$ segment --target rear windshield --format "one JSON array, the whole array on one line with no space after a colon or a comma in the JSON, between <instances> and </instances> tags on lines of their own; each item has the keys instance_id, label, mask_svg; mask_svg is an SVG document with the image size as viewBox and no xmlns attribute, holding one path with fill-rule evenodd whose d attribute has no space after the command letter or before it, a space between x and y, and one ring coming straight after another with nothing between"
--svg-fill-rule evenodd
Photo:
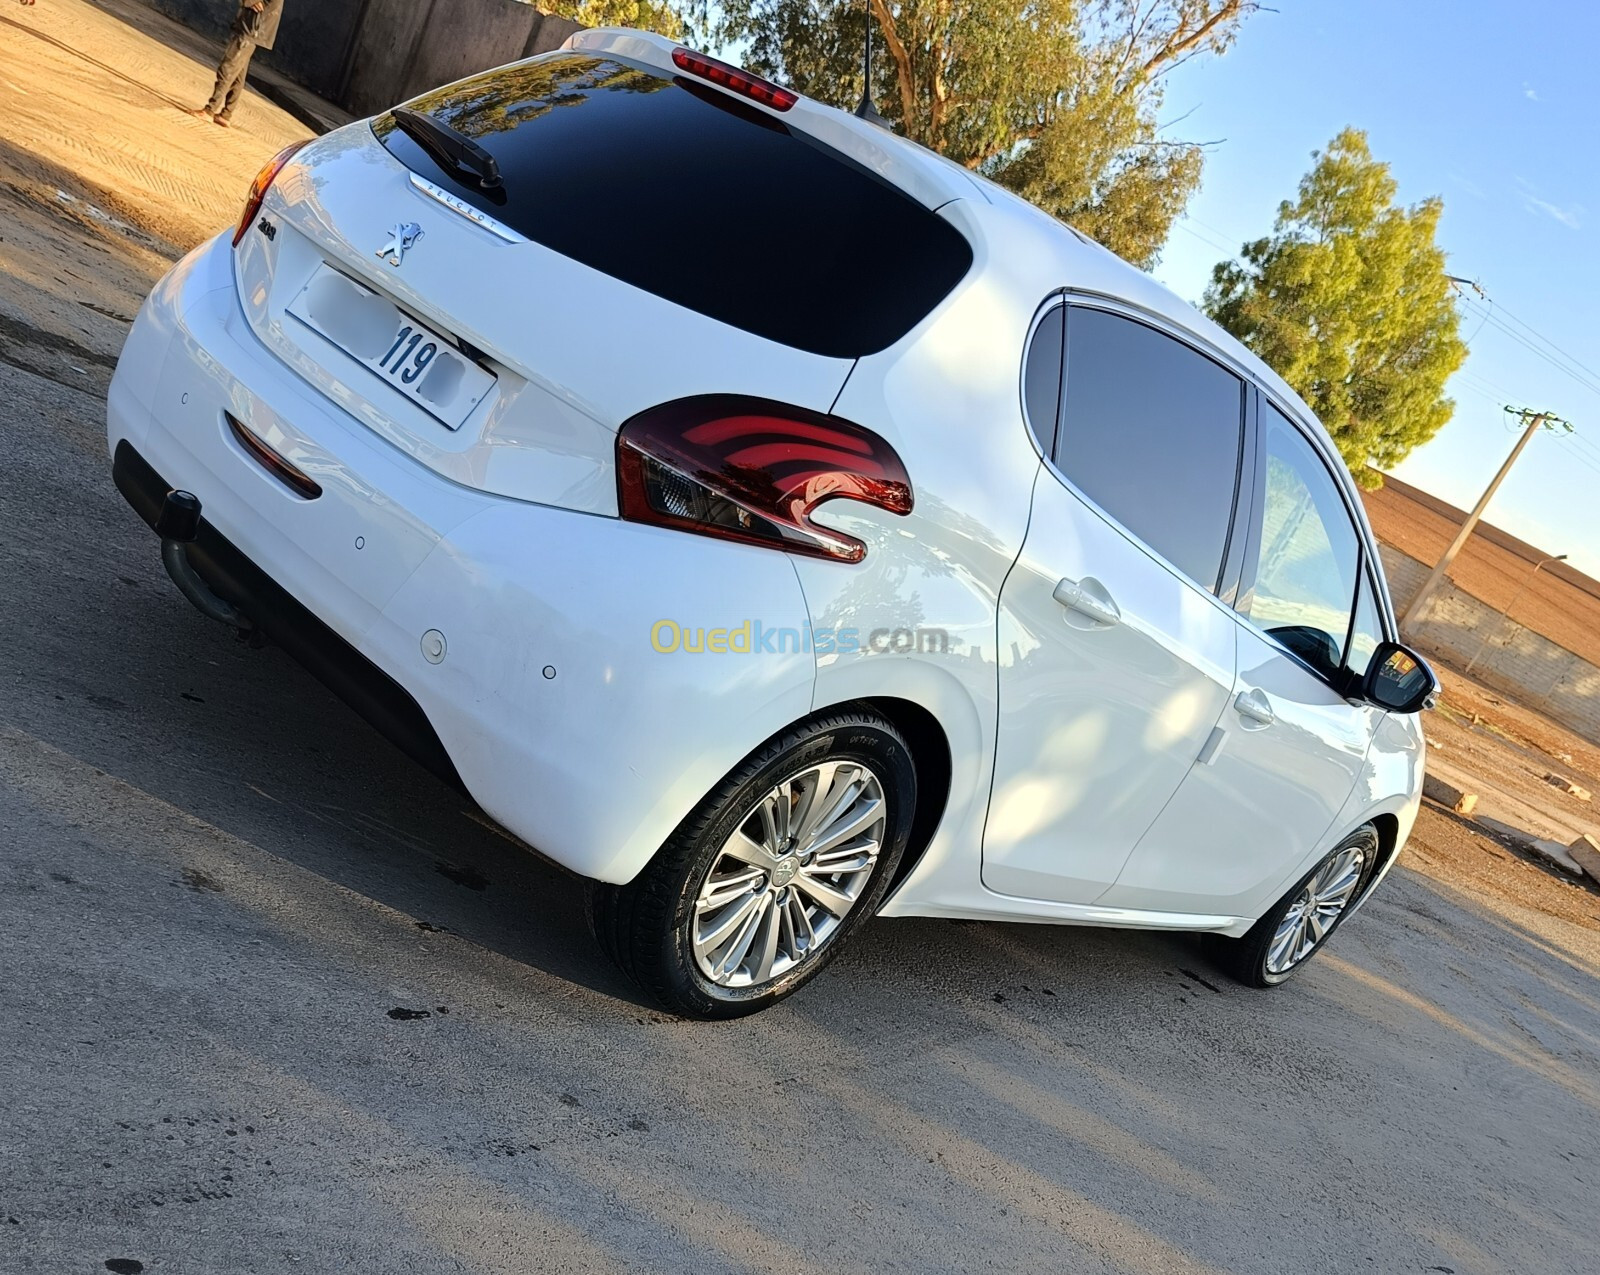
<instances>
[{"instance_id":1,"label":"rear windshield","mask_svg":"<svg viewBox=\"0 0 1600 1275\"><path fill-rule=\"evenodd\" d=\"M610 58L558 55L482 74L407 103L471 138L496 158L503 181L501 191L480 191L473 177L440 165L387 115L373 124L381 143L406 166L528 238L631 285L748 332L820 355L850 358L880 351L901 337L947 295L972 264L972 248L955 228L864 168L728 94L680 77L666 78Z\"/></svg>"}]
</instances>

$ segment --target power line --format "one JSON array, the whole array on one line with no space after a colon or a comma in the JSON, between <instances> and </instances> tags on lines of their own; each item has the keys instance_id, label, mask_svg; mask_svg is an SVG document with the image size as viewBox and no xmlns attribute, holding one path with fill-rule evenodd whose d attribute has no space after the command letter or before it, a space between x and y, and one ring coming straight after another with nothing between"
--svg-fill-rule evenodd
<instances>
[{"instance_id":1,"label":"power line","mask_svg":"<svg viewBox=\"0 0 1600 1275\"><path fill-rule=\"evenodd\" d=\"M1463 295L1463 301L1469 306L1482 305L1480 327L1473 333L1475 338L1485 324L1493 327L1509 339L1563 373L1591 392L1600 397L1600 376L1521 320L1516 320L1480 291L1482 302ZM1512 318L1525 329L1533 339L1512 327L1502 315ZM1541 348L1535 339L1549 348ZM1552 350L1562 357L1552 355Z\"/></svg>"},{"instance_id":2,"label":"power line","mask_svg":"<svg viewBox=\"0 0 1600 1275\"><path fill-rule=\"evenodd\" d=\"M1533 342L1499 319L1492 311L1487 318L1491 325L1518 344L1557 369L1565 373L1580 385L1600 396L1600 380L1593 379L1555 358Z\"/></svg>"},{"instance_id":3,"label":"power line","mask_svg":"<svg viewBox=\"0 0 1600 1275\"><path fill-rule=\"evenodd\" d=\"M1237 245L1242 246L1246 241L1241 238L1237 238L1217 227L1189 214L1188 219L1213 234L1224 240L1231 240ZM1232 252L1238 252L1238 247L1228 249Z\"/></svg>"},{"instance_id":4,"label":"power line","mask_svg":"<svg viewBox=\"0 0 1600 1275\"><path fill-rule=\"evenodd\" d=\"M1569 459L1574 460L1600 475L1600 460L1592 459L1582 452L1575 451L1570 455Z\"/></svg>"},{"instance_id":5,"label":"power line","mask_svg":"<svg viewBox=\"0 0 1600 1275\"><path fill-rule=\"evenodd\" d=\"M1568 436L1567 440L1573 445L1575 458L1590 464L1600 470L1600 449L1583 437L1575 433Z\"/></svg>"},{"instance_id":6,"label":"power line","mask_svg":"<svg viewBox=\"0 0 1600 1275\"><path fill-rule=\"evenodd\" d=\"M1513 314L1503 306L1496 304L1497 313L1506 317L1545 344L1595 380L1600 381L1600 373L1591 368L1544 336L1531 326Z\"/></svg>"},{"instance_id":7,"label":"power line","mask_svg":"<svg viewBox=\"0 0 1600 1275\"><path fill-rule=\"evenodd\" d=\"M1501 406L1513 397L1510 393L1499 386L1472 372L1462 371L1455 374L1454 380L1461 382L1463 388L1477 393L1489 400L1497 407Z\"/></svg>"},{"instance_id":8,"label":"power line","mask_svg":"<svg viewBox=\"0 0 1600 1275\"><path fill-rule=\"evenodd\" d=\"M1215 250L1226 253L1231 258L1238 254L1236 249L1203 232L1187 220L1177 222L1177 227L1183 230Z\"/></svg>"}]
</instances>

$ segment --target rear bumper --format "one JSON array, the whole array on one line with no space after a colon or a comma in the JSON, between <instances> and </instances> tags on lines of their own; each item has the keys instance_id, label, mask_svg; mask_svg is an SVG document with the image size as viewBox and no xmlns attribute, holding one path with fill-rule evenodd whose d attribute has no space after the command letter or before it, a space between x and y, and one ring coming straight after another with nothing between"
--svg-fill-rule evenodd
<instances>
[{"instance_id":1,"label":"rear bumper","mask_svg":"<svg viewBox=\"0 0 1600 1275\"><path fill-rule=\"evenodd\" d=\"M467 790L427 716L408 692L297 601L206 520L202 514L195 540L186 547L189 563L213 591L248 615L268 636L413 759L459 790ZM136 513L154 530L165 497L173 488L125 438L116 445L113 466L114 483Z\"/></svg>"},{"instance_id":2,"label":"rear bumper","mask_svg":"<svg viewBox=\"0 0 1600 1275\"><path fill-rule=\"evenodd\" d=\"M203 506L203 530L188 556L200 575L412 755L459 784L491 816L552 859L586 876L615 883L630 880L699 800L753 748L811 710L816 670L812 654L660 653L651 647L652 628L661 619L710 628L753 620L803 631L810 619L793 565L783 554L475 491L441 477L405 454L287 365L258 339L240 305L225 237L195 251L157 286L132 328L108 396L108 440L122 491L147 522L170 486L194 493ZM230 415L317 483L323 494L306 500L288 489L245 450L226 423ZM437 630L447 641L443 659L427 658L423 639Z\"/></svg>"}]
</instances>

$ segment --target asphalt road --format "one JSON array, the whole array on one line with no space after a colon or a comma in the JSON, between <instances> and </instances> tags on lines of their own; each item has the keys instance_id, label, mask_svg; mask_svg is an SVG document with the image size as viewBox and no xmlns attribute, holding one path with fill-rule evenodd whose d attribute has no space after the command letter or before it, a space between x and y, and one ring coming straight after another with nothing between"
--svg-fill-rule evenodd
<instances>
[{"instance_id":1,"label":"asphalt road","mask_svg":"<svg viewBox=\"0 0 1600 1275\"><path fill-rule=\"evenodd\" d=\"M589 942L578 882L526 854L383 741L277 650L251 651L193 611L165 581L153 539L111 488L102 424L107 351L153 253L0 167L0 1025L0 1272L765 1271L1594 1272L1600 1175L1600 905L1520 864L1487 859L1470 831L1428 811L1418 853L1296 982L1273 994L1241 990L1212 971L1198 942L1180 936L924 921L877 921L812 988L759 1018L719 1026L674 1022L638 1002ZM1513 898L1495 883L1534 872Z\"/></svg>"}]
</instances>

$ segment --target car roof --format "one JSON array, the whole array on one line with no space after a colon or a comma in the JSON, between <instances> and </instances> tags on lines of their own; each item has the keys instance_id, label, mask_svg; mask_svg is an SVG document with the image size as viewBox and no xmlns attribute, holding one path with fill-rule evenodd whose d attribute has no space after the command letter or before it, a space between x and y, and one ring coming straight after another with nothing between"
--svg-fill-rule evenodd
<instances>
[{"instance_id":1,"label":"car roof","mask_svg":"<svg viewBox=\"0 0 1600 1275\"><path fill-rule=\"evenodd\" d=\"M1031 269L1041 280L1040 300L1053 289L1067 288L1105 295L1136 305L1190 335L1251 378L1305 424L1317 420L1292 389L1261 360L1188 302L1087 236L997 184L889 130L802 95L779 119L836 149L934 210L956 199L969 201L989 253ZM679 44L653 33L624 28L598 28L575 33L563 47L573 51L615 54L678 76L672 57Z\"/></svg>"},{"instance_id":2,"label":"car roof","mask_svg":"<svg viewBox=\"0 0 1600 1275\"><path fill-rule=\"evenodd\" d=\"M1057 290L1100 296L1140 309L1178 331L1253 382L1307 433L1342 486L1356 519L1371 545L1375 542L1353 479L1325 428L1299 395L1258 356L1191 304L1153 278L1086 235L996 183L912 141L849 113L802 95L789 110L773 115L856 161L934 211L956 200L964 201L982 237L983 257L1013 275L1038 278L1040 303ZM599 28L576 32L562 47L574 51L614 54L676 76L680 74L672 55L682 45L653 33L625 28Z\"/></svg>"}]
</instances>

